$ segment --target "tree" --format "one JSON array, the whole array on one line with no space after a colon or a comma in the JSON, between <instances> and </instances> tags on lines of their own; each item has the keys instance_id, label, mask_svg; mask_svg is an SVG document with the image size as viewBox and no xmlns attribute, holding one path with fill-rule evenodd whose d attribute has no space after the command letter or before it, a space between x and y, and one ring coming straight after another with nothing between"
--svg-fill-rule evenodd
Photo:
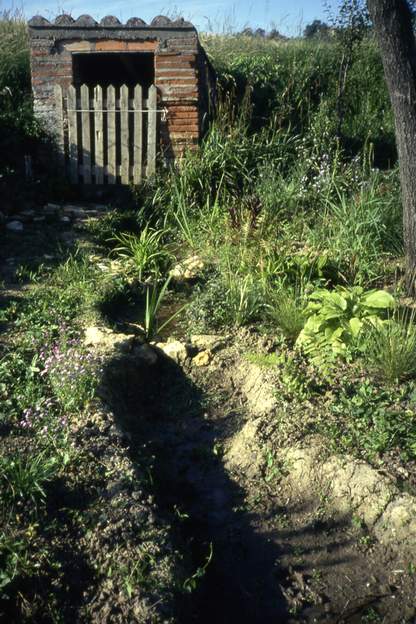
<instances>
[{"instance_id":1,"label":"tree","mask_svg":"<svg viewBox=\"0 0 416 624\"><path fill-rule=\"evenodd\" d=\"M325 38L329 35L330 27L325 23L320 20L316 19L305 27L303 35L306 39L317 38Z\"/></svg>"},{"instance_id":2,"label":"tree","mask_svg":"<svg viewBox=\"0 0 416 624\"><path fill-rule=\"evenodd\" d=\"M268 36L269 39L274 40L282 40L287 38L281 34L276 28L272 28L269 33Z\"/></svg>"},{"instance_id":3,"label":"tree","mask_svg":"<svg viewBox=\"0 0 416 624\"><path fill-rule=\"evenodd\" d=\"M403 224L406 259L406 276L408 289L411 294L416 294L416 121L416 42L413 26L413 5L407 0L367 0L368 9L373 23L376 38L381 52L386 80L394 113L396 142L398 151L403 210Z\"/></svg>"}]
</instances>

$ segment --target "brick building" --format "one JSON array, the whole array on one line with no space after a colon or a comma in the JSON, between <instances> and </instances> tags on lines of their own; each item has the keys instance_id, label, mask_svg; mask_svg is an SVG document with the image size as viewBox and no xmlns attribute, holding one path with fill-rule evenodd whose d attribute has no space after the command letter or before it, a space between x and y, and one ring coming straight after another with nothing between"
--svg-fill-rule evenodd
<instances>
[{"instance_id":1,"label":"brick building","mask_svg":"<svg viewBox=\"0 0 416 624\"><path fill-rule=\"evenodd\" d=\"M171 21L168 17L158 16L148 25L140 18L132 18L122 25L116 17L106 16L98 24L91 16L83 15L75 20L69 15L60 15L52 23L40 16L33 17L29 22L32 82L35 112L56 137L64 161L72 158L73 181L88 183L126 182L132 179L138 132L142 132L140 147L143 153L143 171L146 171L146 150L150 155L152 136L156 142L155 152L160 160L168 161L180 156L187 147L196 145L203 133L215 88L215 75L200 43L195 27L182 19ZM112 140L110 134L113 130L117 135L114 144L113 176L108 174L111 158L108 154ZM127 172L123 180L121 171L127 159ZM139 111L145 112L141 121L138 117ZM149 127L153 121L158 128Z\"/></svg>"}]
</instances>

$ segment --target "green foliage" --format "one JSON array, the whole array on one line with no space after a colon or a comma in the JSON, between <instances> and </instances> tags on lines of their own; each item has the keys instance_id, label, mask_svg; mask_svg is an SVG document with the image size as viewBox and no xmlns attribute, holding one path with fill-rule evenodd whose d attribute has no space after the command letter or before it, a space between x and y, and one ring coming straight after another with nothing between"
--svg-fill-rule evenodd
<instances>
[{"instance_id":1,"label":"green foliage","mask_svg":"<svg viewBox=\"0 0 416 624\"><path fill-rule=\"evenodd\" d=\"M304 303L300 294L295 291L284 289L275 295L273 304L267 306L270 318L282 331L289 341L295 342L303 328L305 323Z\"/></svg>"},{"instance_id":2,"label":"green foliage","mask_svg":"<svg viewBox=\"0 0 416 624\"><path fill-rule=\"evenodd\" d=\"M255 353L249 353L244 356L248 361L261 367L270 368L276 367L281 361L281 356L276 353L261 354Z\"/></svg>"},{"instance_id":3,"label":"green foliage","mask_svg":"<svg viewBox=\"0 0 416 624\"><path fill-rule=\"evenodd\" d=\"M391 390L381 388L368 381L359 380L352 385L348 382L343 384L337 394L333 397L329 407L332 416L321 423L322 431L329 435L338 451L354 452L362 456L374 459L393 449L398 448L404 460L416 458L416 440L414 412L415 400L415 390L411 387L403 387L398 393L397 388Z\"/></svg>"},{"instance_id":4,"label":"green foliage","mask_svg":"<svg viewBox=\"0 0 416 624\"><path fill-rule=\"evenodd\" d=\"M213 557L213 546L210 542L209 552L205 561L202 565L198 567L194 574L193 574L184 581L183 586L184 591L190 593L196 589L200 580L206 573L207 569L211 562Z\"/></svg>"},{"instance_id":5,"label":"green foliage","mask_svg":"<svg viewBox=\"0 0 416 624\"><path fill-rule=\"evenodd\" d=\"M196 288L196 294L187 309L187 318L194 331L217 330L225 326L240 326L248 323L259 317L264 304L264 296L261 289L254 276L250 273L244 274L235 273L230 265L224 272L215 272L205 284Z\"/></svg>"},{"instance_id":6,"label":"green foliage","mask_svg":"<svg viewBox=\"0 0 416 624\"><path fill-rule=\"evenodd\" d=\"M139 233L142 225L141 212L136 209L120 209L115 206L98 219L89 219L86 223L86 228L98 243L104 246L113 248L116 239L116 235L124 233Z\"/></svg>"},{"instance_id":7,"label":"green foliage","mask_svg":"<svg viewBox=\"0 0 416 624\"><path fill-rule=\"evenodd\" d=\"M398 193L386 194L386 189L381 193L379 176L375 175L356 193L337 190L336 195L325 200L325 207L310 237L312 243L327 253L339 266L339 270L346 282L362 284L379 277L384 268L383 263L391 253L401 253L402 245L401 222L401 210Z\"/></svg>"},{"instance_id":8,"label":"green foliage","mask_svg":"<svg viewBox=\"0 0 416 624\"><path fill-rule=\"evenodd\" d=\"M160 332L172 322L185 309L185 305L181 307L172 314L162 323L159 322L160 311L165 299L171 279L170 276L160 284L157 277L152 285L146 285L146 292L145 309L144 322L145 336L147 340L151 340L154 336Z\"/></svg>"},{"instance_id":9,"label":"green foliage","mask_svg":"<svg viewBox=\"0 0 416 624\"><path fill-rule=\"evenodd\" d=\"M118 243L113 252L119 257L127 259L133 273L137 274L139 280L142 281L147 277L151 277L162 272L166 271L169 264L173 257L166 247L164 240L166 236L167 232L161 229L157 230L146 225L142 230L139 235L128 233L123 233L116 236L114 240ZM129 266L125 267L128 271Z\"/></svg>"},{"instance_id":10,"label":"green foliage","mask_svg":"<svg viewBox=\"0 0 416 624\"><path fill-rule=\"evenodd\" d=\"M248 86L252 89L253 107L253 123L257 127L275 115L281 124L286 127L290 126L298 132L306 132L314 115L324 103L335 116L343 49L335 38L329 41L309 40L275 41L252 37L211 35L204 37L204 43L213 63L226 90L235 89L238 97L243 98ZM382 62L377 48L371 37L366 36L356 47L347 75L343 100L342 144L356 153L369 139L376 145L376 157L386 164L395 160L393 119L388 94L383 76Z\"/></svg>"},{"instance_id":11,"label":"green foliage","mask_svg":"<svg viewBox=\"0 0 416 624\"><path fill-rule=\"evenodd\" d=\"M9 505L15 505L19 502L30 502L36 506L38 502L45 498L45 485L53 479L58 473L61 467L57 456L43 452L36 455L25 457L20 457L0 456L0 472L1 494L2 504Z\"/></svg>"},{"instance_id":12,"label":"green foliage","mask_svg":"<svg viewBox=\"0 0 416 624\"><path fill-rule=\"evenodd\" d=\"M36 569L36 564L32 559L30 555L30 550L27 536L14 535L10 535L1 530L0 535L0 591L5 591L7 587L18 577L30 576Z\"/></svg>"},{"instance_id":13,"label":"green foliage","mask_svg":"<svg viewBox=\"0 0 416 624\"><path fill-rule=\"evenodd\" d=\"M416 326L414 322L414 314L401 316L397 319L392 318L382 324L372 325L369 329L364 351L365 359L370 369L380 378L391 385L416 376Z\"/></svg>"},{"instance_id":14,"label":"green foliage","mask_svg":"<svg viewBox=\"0 0 416 624\"><path fill-rule=\"evenodd\" d=\"M97 389L100 369L97 359L79 345L76 341L72 340L69 345L54 345L44 364L42 374L46 375L53 393L62 409L67 413L81 412L93 398Z\"/></svg>"},{"instance_id":15,"label":"green foliage","mask_svg":"<svg viewBox=\"0 0 416 624\"><path fill-rule=\"evenodd\" d=\"M18 12L0 11L0 175L0 191L3 196L6 192L5 183L11 184L11 179L16 168L20 166L23 159L23 155L33 148L35 140L40 136L40 129L38 123L34 120L31 97L29 49L27 27L24 17Z\"/></svg>"},{"instance_id":16,"label":"green foliage","mask_svg":"<svg viewBox=\"0 0 416 624\"><path fill-rule=\"evenodd\" d=\"M320 289L312 293L309 297L309 301L305 309L306 323L296 342L296 346L302 349L311 359L315 364L324 367L332 363L337 356L348 356L350 348L357 344L358 340L362 338L362 330L366 323L377 324L395 304L393 296L385 291L379 290L365 291L360 287L348 288L339 287L332 291Z\"/></svg>"}]
</instances>

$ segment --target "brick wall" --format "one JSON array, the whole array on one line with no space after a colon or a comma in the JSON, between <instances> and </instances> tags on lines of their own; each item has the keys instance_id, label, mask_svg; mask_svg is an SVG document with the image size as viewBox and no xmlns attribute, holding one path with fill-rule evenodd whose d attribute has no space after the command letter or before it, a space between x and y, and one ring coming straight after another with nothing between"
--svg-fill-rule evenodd
<instances>
[{"instance_id":1,"label":"brick wall","mask_svg":"<svg viewBox=\"0 0 416 624\"><path fill-rule=\"evenodd\" d=\"M54 94L54 85L58 84L65 89L73 82L73 70L72 57L74 53L127 52L154 52L155 84L158 90L160 106L167 109L167 120L161 122L160 133L161 149L167 159L179 157L187 147L195 147L201 137L201 120L206 112L207 94L202 92L207 88L206 82L201 81L201 67L204 73L206 58L199 42L197 33L192 25L183 21L173 22L163 17L158 17L147 27L139 18L131 18L124 27L115 18L107 17L98 24L88 16L81 16L76 22L68 16L59 16L53 25L43 18L35 17L29 23L31 42L31 66L35 111L51 130L56 126L56 116Z\"/></svg>"}]
</instances>

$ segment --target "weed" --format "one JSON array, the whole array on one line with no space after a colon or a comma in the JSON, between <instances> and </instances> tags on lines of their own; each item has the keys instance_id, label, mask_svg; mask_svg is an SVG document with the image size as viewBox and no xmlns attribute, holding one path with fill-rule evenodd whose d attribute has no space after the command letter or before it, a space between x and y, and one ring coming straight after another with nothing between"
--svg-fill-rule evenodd
<instances>
[{"instance_id":1,"label":"weed","mask_svg":"<svg viewBox=\"0 0 416 624\"><path fill-rule=\"evenodd\" d=\"M298 337L304 326L305 322L304 305L301 296L295 292L288 290L281 290L275 297L275 304L267 306L271 320L280 328L285 336L290 342L294 343Z\"/></svg>"},{"instance_id":2,"label":"weed","mask_svg":"<svg viewBox=\"0 0 416 624\"><path fill-rule=\"evenodd\" d=\"M349 348L362 339L363 331L371 325L380 325L380 317L385 316L387 311L393 308L395 304L393 297L385 291L364 291L360 286L349 289L339 287L333 291L322 289L313 292L309 297L309 302L305 309L307 320L297 340L296 345L302 348L315 364L327 370L332 366L336 357L349 355Z\"/></svg>"},{"instance_id":3,"label":"weed","mask_svg":"<svg viewBox=\"0 0 416 624\"><path fill-rule=\"evenodd\" d=\"M416 376L416 326L414 322L414 313L394 319L389 319L386 323L369 326L365 349L365 359L370 368L380 378L390 384L394 384L412 377Z\"/></svg>"},{"instance_id":4,"label":"weed","mask_svg":"<svg viewBox=\"0 0 416 624\"><path fill-rule=\"evenodd\" d=\"M272 481L276 481L282 478L287 472L287 468L284 461L278 459L275 454L271 451L267 451L265 455L265 469L264 480L266 484L270 483Z\"/></svg>"},{"instance_id":5,"label":"weed","mask_svg":"<svg viewBox=\"0 0 416 624\"><path fill-rule=\"evenodd\" d=\"M25 458L19 458L12 459L6 456L0 457L0 479L2 483L2 497L4 504L14 504L30 501L36 506L38 502L44 499L46 495L44 487L49 482L57 475L61 467L59 460L56 456L51 456L45 451L36 455Z\"/></svg>"},{"instance_id":6,"label":"weed","mask_svg":"<svg viewBox=\"0 0 416 624\"><path fill-rule=\"evenodd\" d=\"M0 533L0 591L5 591L10 584L18 577L30 576L36 569L36 564L32 559L29 552L29 546L27 537L10 534L2 531Z\"/></svg>"},{"instance_id":7,"label":"weed","mask_svg":"<svg viewBox=\"0 0 416 624\"><path fill-rule=\"evenodd\" d=\"M416 453L416 437L414 427L414 417L412 399L412 387L403 387L398 395L397 388L387 389L381 389L369 382L361 380L353 384L348 383L338 391L329 404L328 418L323 421L320 426L333 443L335 449L349 452L354 451L359 455L373 459L392 449L399 447L401 455L405 460L414 457Z\"/></svg>"},{"instance_id":8,"label":"weed","mask_svg":"<svg viewBox=\"0 0 416 624\"><path fill-rule=\"evenodd\" d=\"M51 386L52 391L64 411L68 412L78 412L85 408L87 402L93 398L98 384L99 362L95 356L81 348L78 339L74 338L63 344L54 343L49 352L44 355L43 368L40 375L46 376Z\"/></svg>"},{"instance_id":9,"label":"weed","mask_svg":"<svg viewBox=\"0 0 416 624\"><path fill-rule=\"evenodd\" d=\"M117 235L113 240L118 244L114 249L114 253L120 257L131 261L133 272L137 274L139 280L142 281L147 277L151 277L162 272L165 272L169 263L172 259L172 254L168 251L164 242L166 235L166 231L162 229L157 230L153 229L146 225L138 235L127 233Z\"/></svg>"},{"instance_id":10,"label":"weed","mask_svg":"<svg viewBox=\"0 0 416 624\"><path fill-rule=\"evenodd\" d=\"M158 320L160 309L162 305L170 283L171 278L170 276L159 286L157 278L153 285L148 285L146 288L146 292L145 315L144 322L145 336L147 340L151 340L157 333L162 331L166 327L180 314L182 313L186 306L183 306L179 309L160 325Z\"/></svg>"},{"instance_id":11,"label":"weed","mask_svg":"<svg viewBox=\"0 0 416 624\"><path fill-rule=\"evenodd\" d=\"M273 368L278 366L281 362L281 355L277 354L278 353L264 354L249 353L244 356L248 361L259 366L269 368Z\"/></svg>"},{"instance_id":12,"label":"weed","mask_svg":"<svg viewBox=\"0 0 416 624\"><path fill-rule=\"evenodd\" d=\"M361 621L363 624L380 623L384 620L382 618L380 615L374 608L371 607L367 609L366 613L362 616Z\"/></svg>"},{"instance_id":13,"label":"weed","mask_svg":"<svg viewBox=\"0 0 416 624\"><path fill-rule=\"evenodd\" d=\"M213 546L210 542L209 552L205 561L202 566L198 567L195 573L186 579L183 584L183 588L186 592L190 593L196 589L199 581L205 574L208 567L212 560L213 556Z\"/></svg>"}]
</instances>

